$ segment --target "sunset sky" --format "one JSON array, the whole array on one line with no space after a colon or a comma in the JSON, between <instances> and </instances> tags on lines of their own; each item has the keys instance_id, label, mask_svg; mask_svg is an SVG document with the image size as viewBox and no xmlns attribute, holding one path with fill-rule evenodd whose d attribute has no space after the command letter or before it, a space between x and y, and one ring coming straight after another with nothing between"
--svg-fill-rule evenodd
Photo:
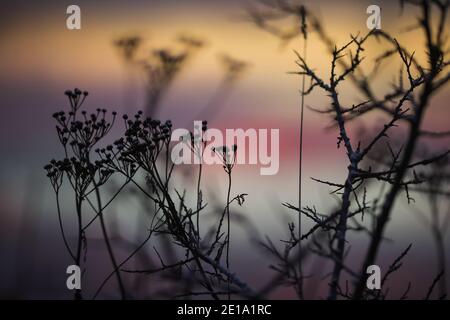
<instances>
[{"instance_id":1,"label":"sunset sky","mask_svg":"<svg viewBox=\"0 0 450 320\"><path fill-rule=\"evenodd\" d=\"M191 125L194 115L210 101L224 74L219 58L223 53L248 63L249 67L235 85L229 96L208 120L211 127L280 129L280 172L274 176L263 177L258 174L260 168L236 167L234 193L249 192L248 201L242 210L258 223L260 232L277 236L286 230L276 215L286 214L280 203L288 202L297 204L300 78L287 72L298 71L294 50L301 51L303 43L301 37L285 45L277 38L258 28L246 18L246 8L255 5L253 1L76 1L81 9L82 30L66 30L66 7L73 2L61 1L15 1L2 5L0 24L0 71L1 104L0 131L1 168L0 173L0 231L5 241L0 241L0 250L15 261L20 243L18 234L27 228L38 229L33 236L40 240L35 252L44 252L47 244L61 240L57 232L53 193L41 167L51 158L61 156L51 116L52 112L67 108L64 90L77 87L90 92L86 106L90 108L104 107L120 112L134 112L144 107L144 75L135 69L127 67L113 44L114 40L127 35L140 35L144 40L137 57L144 61L154 49L167 48L181 50L176 40L179 35L190 34L204 40L207 45L195 54L163 98L159 118L173 120L175 127ZM336 149L337 130L325 130L331 119L324 115L307 110L305 114L304 158L304 205L315 205L322 210L329 210L336 202L325 187L313 182L310 177L341 181L346 175L345 151ZM347 43L351 34L366 34L366 8L374 1L329 1L304 1L305 6L321 19L326 31L337 45ZM414 238L421 239L405 270L417 277L420 261L433 255L426 249L431 239L402 199L390 230L395 230L397 240L384 252L388 261ZM415 21L415 16L408 7L403 11L391 1L375 1L382 9L382 29L392 34L419 59L424 59L422 35L417 31L405 32ZM450 93L448 88L432 100L433 114L426 117L425 127L435 130L448 130L450 115L448 104ZM322 42L314 33L308 40L307 59L320 76L328 77L330 70L330 56ZM381 98L399 71L400 61L397 57L384 67L374 86ZM206 168L207 185L220 195L225 188L221 167ZM373 114L349 128L354 137L362 126L368 130L384 119L381 114ZM320 109L329 106L328 98L319 89L306 98L306 105ZM367 66L372 66L371 60L386 48L385 44L372 41L366 46ZM347 106L360 102L359 94L349 85L340 92ZM14 265L0 266L1 277L14 274ZM14 285L11 279L0 285L0 290ZM435 142L437 148L448 145L449 139ZM244 245L235 257L242 257L249 249ZM24 217L32 218L33 226L22 224ZM280 24L288 28L291 22L287 20ZM47 287L50 296L57 287ZM33 216L27 215L27 209L37 213ZM251 270L242 270L251 277ZM29 295L39 295L37 290ZM363 250L362 245L354 251Z\"/></svg>"}]
</instances>

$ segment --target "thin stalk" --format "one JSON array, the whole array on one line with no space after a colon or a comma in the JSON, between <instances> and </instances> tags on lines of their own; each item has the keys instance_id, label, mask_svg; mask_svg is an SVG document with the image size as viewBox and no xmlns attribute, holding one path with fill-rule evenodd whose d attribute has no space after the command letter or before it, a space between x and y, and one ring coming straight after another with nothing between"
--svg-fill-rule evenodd
<instances>
[{"instance_id":1,"label":"thin stalk","mask_svg":"<svg viewBox=\"0 0 450 320\"><path fill-rule=\"evenodd\" d=\"M447 279L446 274L446 264L445 243L443 237L443 236L440 230L435 230L433 236L435 243L437 254L437 259L438 265L440 269L437 269L442 271L442 275L439 282L439 297L440 297L444 296L447 292L446 287L447 282L446 279Z\"/></svg>"},{"instance_id":2,"label":"thin stalk","mask_svg":"<svg viewBox=\"0 0 450 320\"><path fill-rule=\"evenodd\" d=\"M62 216L60 208L59 193L60 192L56 191L56 202L57 208L58 218L60 229L62 236L64 244L68 252L74 261L75 262L76 262L76 258L71 249L67 240L64 229L63 225Z\"/></svg>"},{"instance_id":3,"label":"thin stalk","mask_svg":"<svg viewBox=\"0 0 450 320\"><path fill-rule=\"evenodd\" d=\"M437 197L434 194L430 196L431 208L432 224L431 228L433 237L435 244L437 256L438 272L442 271L442 276L439 282L439 297L446 295L446 265L445 242L444 240L445 236L443 231L440 226L441 226L439 216L439 209Z\"/></svg>"},{"instance_id":4,"label":"thin stalk","mask_svg":"<svg viewBox=\"0 0 450 320\"><path fill-rule=\"evenodd\" d=\"M300 298L303 298L303 279L302 281L303 273L301 260L302 258L301 238L302 232L301 210L302 206L302 165L303 143L303 135L304 113L305 85L306 75L304 73L302 76L301 107L300 114L300 134L299 138L300 142L299 147L299 180L298 203L299 210L298 217L298 254L299 258L298 265L299 280L298 287L298 293ZM303 56L306 62L306 56L307 42L305 36L303 43Z\"/></svg>"},{"instance_id":5,"label":"thin stalk","mask_svg":"<svg viewBox=\"0 0 450 320\"><path fill-rule=\"evenodd\" d=\"M93 299L97 299L96 298L103 288L110 278L117 272L119 272L119 268L120 268L132 258L150 239L153 233L153 231L152 230L149 234L141 244L125 259L107 276L96 291L96 292L93 297Z\"/></svg>"},{"instance_id":6,"label":"thin stalk","mask_svg":"<svg viewBox=\"0 0 450 320\"><path fill-rule=\"evenodd\" d=\"M123 283L121 277L119 269L110 243L103 215L103 209L101 201L100 193L99 192L98 187L95 181L93 181L96 196L97 200L98 210L98 214L103 235L107 249L109 255L115 272L122 300L126 300L126 295Z\"/></svg>"},{"instance_id":7,"label":"thin stalk","mask_svg":"<svg viewBox=\"0 0 450 320\"><path fill-rule=\"evenodd\" d=\"M231 170L230 170L226 173L228 173L228 181L227 202L226 208L227 220L227 237L226 258L226 264L228 273L230 270L229 266L229 261L230 241L230 228L231 230L230 223L230 217L229 206L230 202L231 184L232 180L231 179ZM228 293L228 300L230 300L230 278L228 275L227 279Z\"/></svg>"},{"instance_id":8,"label":"thin stalk","mask_svg":"<svg viewBox=\"0 0 450 320\"><path fill-rule=\"evenodd\" d=\"M81 210L82 204L82 199L77 193L76 198L76 206L78 225L78 234L77 249L76 253L75 260L77 266L80 267L81 257L82 239L83 235L82 222L82 214ZM76 289L74 299L77 300L82 300L81 289Z\"/></svg>"},{"instance_id":9,"label":"thin stalk","mask_svg":"<svg viewBox=\"0 0 450 320\"><path fill-rule=\"evenodd\" d=\"M201 205L200 193L201 191L201 184L202 168L202 164L200 161L199 168L197 184L197 208L196 225L198 237L198 242L200 242L200 237L199 220Z\"/></svg>"}]
</instances>

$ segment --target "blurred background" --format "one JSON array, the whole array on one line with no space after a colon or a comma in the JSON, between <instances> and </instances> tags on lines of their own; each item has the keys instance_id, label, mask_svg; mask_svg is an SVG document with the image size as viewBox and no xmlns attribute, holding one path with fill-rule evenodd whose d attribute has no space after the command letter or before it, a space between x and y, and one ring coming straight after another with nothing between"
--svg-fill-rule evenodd
<instances>
[{"instance_id":1,"label":"blurred background","mask_svg":"<svg viewBox=\"0 0 450 320\"><path fill-rule=\"evenodd\" d=\"M193 128L193 120L208 120L210 128L263 128L280 130L280 169L276 176L260 176L258 166L236 166L232 194L248 193L247 201L238 212L252 221L259 235L269 235L275 242L287 236L286 222L296 218L280 204L287 202L297 206L300 85L300 78L287 72L297 71L295 50L302 50L302 38L284 42L259 28L248 18L247 9L256 4L252 1L76 1L81 10L81 30L67 30L66 25L66 8L73 2L59 1L16 1L2 4L0 24L0 88L1 92L0 147L0 298L71 299L73 294L65 287L65 270L71 259L64 248L58 226L54 193L42 167L52 158L62 156L51 114L69 106L63 93L67 89L77 87L90 93L85 105L87 109L104 108L122 113L148 108L149 88L147 64L154 59L155 50L165 50L174 54L188 53L188 58L158 100L157 118L171 119L175 127ZM422 297L436 274L436 254L430 229L418 216L430 208L417 194L416 203L408 204L405 197L400 194L379 258L382 271L409 243L413 246L401 270L390 279L392 295L401 295L410 280L413 284L409 297ZM342 45L349 40L349 34L366 33L367 5L378 4L382 9L382 29L392 34L407 48L423 59L421 33L404 31L415 20L415 13L390 1L304 1L305 6L319 17L325 29L335 42ZM309 177L341 182L346 176L345 151L336 148L337 132L329 128L330 118L306 109L303 170L304 182L303 202L325 213L338 202L329 193L330 189L313 181ZM251 241L256 235L235 224L233 239L232 263L234 271L256 288L271 276L270 259ZM145 238L145 228L136 227L136 214L143 210L135 201L120 199L106 218L113 233L122 239ZM86 284L95 289L110 271L101 241L94 230L88 234L89 246ZM425 128L445 131L450 127L450 89L433 98L432 110L425 120ZM225 200L226 178L221 166L205 168L204 196L223 208ZM322 76L329 73L330 56L322 42L313 34L308 42L308 61ZM319 270L313 262L306 298L320 299L326 297L327 281L320 281L328 272L325 266ZM373 114L349 127L354 136L378 125L383 118L382 114ZM398 70L397 65L387 65L375 84L376 91L386 90ZM348 260L357 268L368 239L360 237L352 243ZM327 97L318 91L306 98L306 105L321 109L328 105ZM358 94L350 86L342 91L343 100L350 104L358 102ZM374 41L368 44L365 54L369 56L381 53L384 45ZM280 288L273 293L273 298L294 298L293 290ZM117 241L117 254L124 258L130 247ZM433 149L448 146L448 138L431 141ZM69 198L64 204L64 213L69 219L73 208ZM448 216L450 206L444 201L441 210ZM124 39L140 39L128 47ZM190 189L188 179L178 187ZM106 291L102 297L116 297ZM233 62L241 66L236 72ZM281 22L290 27L291 21Z\"/></svg>"}]
</instances>

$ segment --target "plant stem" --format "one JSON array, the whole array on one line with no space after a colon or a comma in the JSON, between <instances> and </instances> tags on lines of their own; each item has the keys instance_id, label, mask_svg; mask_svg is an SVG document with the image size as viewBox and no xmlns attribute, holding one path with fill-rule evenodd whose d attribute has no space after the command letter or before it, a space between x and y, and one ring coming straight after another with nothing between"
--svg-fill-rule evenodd
<instances>
[{"instance_id":1,"label":"plant stem","mask_svg":"<svg viewBox=\"0 0 450 320\"><path fill-rule=\"evenodd\" d=\"M64 244L68 252L74 261L75 262L76 262L76 258L71 249L67 240L65 233L63 224L61 211L60 206L59 196L59 192L57 190L56 195L56 202L57 208L58 218L60 229L62 236Z\"/></svg>"},{"instance_id":2,"label":"plant stem","mask_svg":"<svg viewBox=\"0 0 450 320\"><path fill-rule=\"evenodd\" d=\"M200 162L199 166L199 170L197 184L197 208L196 225L198 238L198 242L200 242L200 237L199 220L201 204L201 198L200 200L201 194L201 189L200 191L201 183L202 167L202 163Z\"/></svg>"},{"instance_id":3,"label":"plant stem","mask_svg":"<svg viewBox=\"0 0 450 320\"><path fill-rule=\"evenodd\" d=\"M231 184L232 180L231 179L231 170L230 170L226 173L228 173L228 181L227 202L226 208L227 220L227 237L226 264L228 273L230 271L229 264L229 260L230 240L230 217L229 206L230 202ZM228 300L230 300L230 278L228 275L227 279L228 293Z\"/></svg>"},{"instance_id":4,"label":"plant stem","mask_svg":"<svg viewBox=\"0 0 450 320\"><path fill-rule=\"evenodd\" d=\"M82 197L80 197L77 193L76 195L76 207L78 223L78 233L77 250L75 258L76 265L81 268L80 261L81 263L81 257L82 239L83 235L82 222L82 214L81 210L82 202ZM81 289L76 289L74 299L77 300L82 300Z\"/></svg>"},{"instance_id":5,"label":"plant stem","mask_svg":"<svg viewBox=\"0 0 450 320\"><path fill-rule=\"evenodd\" d=\"M118 267L109 239L104 219L103 215L103 211L100 194L95 180L93 180L98 207L98 214L103 235L107 249L109 255L114 269L119 286L119 288L122 300L126 300L126 295L124 287Z\"/></svg>"},{"instance_id":6,"label":"plant stem","mask_svg":"<svg viewBox=\"0 0 450 320\"><path fill-rule=\"evenodd\" d=\"M302 165L303 143L303 135L304 113L305 85L306 75L303 73L302 78L301 105L300 117L299 156L299 175L298 204L299 209L298 218L298 257L299 255L298 268L299 277L298 286L298 294L301 299L303 298L303 274L301 257L302 257L301 251L302 251L301 245L302 225L301 217L302 199ZM306 62L306 53L307 43L305 37L303 44L303 56Z\"/></svg>"}]
</instances>

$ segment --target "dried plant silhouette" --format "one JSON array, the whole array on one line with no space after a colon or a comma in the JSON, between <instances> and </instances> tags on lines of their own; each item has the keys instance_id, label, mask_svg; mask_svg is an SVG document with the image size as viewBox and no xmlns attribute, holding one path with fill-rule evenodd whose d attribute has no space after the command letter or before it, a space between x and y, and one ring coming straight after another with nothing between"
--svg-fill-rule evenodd
<instances>
[{"instance_id":1,"label":"dried plant silhouette","mask_svg":"<svg viewBox=\"0 0 450 320\"><path fill-rule=\"evenodd\" d=\"M326 230L327 245L313 240L310 249L316 254L331 260L333 264L328 299L335 299L342 294L340 274L344 271L354 278L355 284L354 292L344 294L348 298L359 299L372 297L374 293L366 289L367 267L375 263L379 248L396 199L400 191L404 190L410 201L409 189L424 182L415 172L419 168L447 158L449 150L418 160L414 152L419 139L422 135L445 136L449 132L433 133L424 132L421 127L425 112L429 107L431 98L447 84L449 80L445 30L448 2L431 1L405 2L418 8L421 15L415 28L422 30L425 41L426 63L419 63L411 53L383 30L373 30L362 36L351 36L349 42L341 46L334 45L317 18L302 6L293 6L284 1L263 1L266 12L259 10L249 10L251 19L261 28L279 37L284 41L292 40L303 32L305 16L311 27L329 48L331 58L329 79L321 78L307 62L306 57L297 53L299 71L294 73L310 78L310 85L303 94L308 94L317 89L322 90L330 99L330 109L315 111L331 115L338 132L337 146L345 148L348 161L347 179L343 183L314 179L334 189L332 194L340 194L340 207L329 215L321 214L313 207L300 208L285 204L290 208L300 212L315 223L311 229L296 239L293 232L290 242L290 247L296 246L302 239L313 238L318 229ZM361 141L352 142L346 126L348 122L357 120L366 114L378 110L385 113L391 118L372 136L362 145ZM370 236L370 244L361 269L355 272L345 265L348 231L366 231ZM374 93L370 83L377 75L377 68L384 60L396 58L403 64L397 82L392 85L391 91L382 93L384 98L376 98L382 94ZM373 72L367 77L362 69L364 45L372 38L381 41L385 41L393 47L380 55L377 59ZM366 99L349 106L342 105L339 90L345 80L351 81ZM408 127L406 137L394 151L389 142L389 132L401 122L406 122ZM367 198L367 187L374 179L388 185L389 190L370 202ZM286 31L276 27L271 20L290 15L296 17L298 22L295 28ZM359 216L362 218L369 209L374 220L374 228L369 230L355 219ZM382 159L382 169L374 170L370 160L373 154L387 154L392 156ZM436 10L438 14L436 20L431 19L432 10ZM379 144L386 144L385 151L379 149ZM290 230L294 230L294 226L290 225Z\"/></svg>"},{"instance_id":2,"label":"dried plant silhouette","mask_svg":"<svg viewBox=\"0 0 450 320\"><path fill-rule=\"evenodd\" d=\"M449 1L402 1L401 5L409 5L417 9L418 19L415 28L423 33L425 59L420 59L384 30L372 30L362 35L350 35L347 43L336 45L326 33L318 18L305 7L285 1L264 1L248 10L246 17L260 28L280 38L284 45L290 41L302 40L303 50L295 55L297 67L291 74L301 76L299 180L298 205L282 204L296 215L296 222L288 222L288 238L280 241L259 237L254 225L239 214L239 207L244 205L247 193L234 194L232 184L240 169L235 165L236 155L240 151L236 145L213 147L206 134L209 122L203 121L200 135L192 133L181 138L195 157L202 158L204 152L212 152L222 161L226 193L208 205L202 187L202 163L188 172L194 179L181 179L175 172L183 170L171 162L173 125L171 120L162 121L157 118L162 98L190 56L204 45L204 41L186 36L179 39L186 49L176 54L167 49L156 49L145 62L135 60L142 39L135 36L120 39L115 42L126 62L141 65L147 79L145 108L132 116L100 109L90 114L83 108L89 93L78 89L65 91L70 108L54 113L58 139L63 149L63 159L51 161L45 168L55 194L59 225L65 247L74 264L84 266L88 240L86 234L95 224L99 225L110 264L108 275L95 290L93 298L98 297L110 279L115 279L118 294L121 299L148 297L192 298L197 296L215 299L249 298L264 299L280 287L292 287L300 300L312 296L307 288L309 277L304 268L309 259L326 263L317 270L331 268L323 279L328 285L327 299L407 299L413 282L406 283L404 294L396 298L389 295L388 280L404 264L408 253L414 250L414 243L405 248L382 274L380 290L367 289L368 267L375 264L386 235L386 228L395 211L395 204L403 198L413 207L415 197L426 197L428 209L415 209L418 217L425 219L435 242L438 270L429 271L430 286L423 299L445 298L447 293L446 234L450 221L447 191L449 150L437 150L430 142L428 149L421 148L423 139L449 138L450 132L429 132L423 126L425 114L433 112L432 100L450 81L447 33ZM332 121L331 129L337 133L336 146L346 154L345 178L342 182L319 177L312 180L329 188L338 202L330 212L322 212L315 207L302 205L302 137L305 100L315 90L329 98L329 106L323 109L309 107ZM234 220L249 230L272 263L273 276L255 288L234 271L229 252L235 247L231 237ZM147 231L143 240L128 240L115 231L113 242L105 214L121 195L136 199L142 204ZM247 67L245 62L221 55L226 72L216 94L196 118L210 119ZM328 76L322 77L308 61L306 54L310 34L317 34L329 52ZM378 92L373 85L382 64L389 59L401 70L387 92ZM347 260L354 234L368 238L368 245L357 268ZM373 128L362 128L364 134L355 135L348 128L348 123L358 123L371 113L381 113L387 121ZM367 71L364 47L371 41L378 41L390 47L375 58L373 70ZM351 84L363 98L348 105L341 97L344 84ZM62 209L61 203L62 187L68 185L75 200L75 210ZM70 232L76 234L76 241L71 241L63 217L71 212L75 212L77 224ZM285 31L277 22L285 18L292 18L295 24ZM119 243L127 248L126 256L119 259L117 253ZM154 284L151 293L140 287L144 281ZM138 259L146 268L131 267L129 263ZM75 299L87 298L81 290L76 290ZM187 192L194 194L195 204L189 204ZM143 248L155 241L152 254ZM118 126L122 136L115 137L112 128Z\"/></svg>"}]
</instances>

